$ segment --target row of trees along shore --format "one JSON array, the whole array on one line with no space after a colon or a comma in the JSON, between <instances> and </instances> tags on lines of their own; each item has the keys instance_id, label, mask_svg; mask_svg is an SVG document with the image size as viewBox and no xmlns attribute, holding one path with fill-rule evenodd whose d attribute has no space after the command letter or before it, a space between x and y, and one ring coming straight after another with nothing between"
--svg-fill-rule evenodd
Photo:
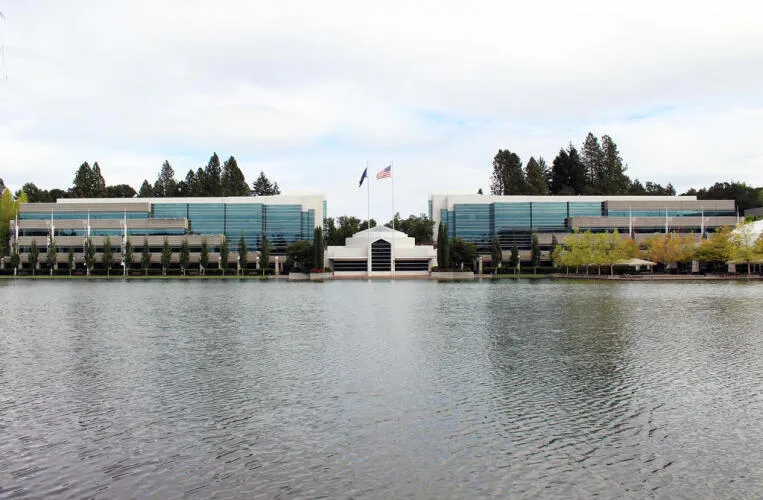
<instances>
[{"instance_id":1,"label":"row of trees along shore","mask_svg":"<svg viewBox=\"0 0 763 500\"><path fill-rule=\"evenodd\" d=\"M611 275L614 271L614 266L621 261L634 258L644 258L662 265L666 268L673 264L687 264L693 261L723 265L732 261L746 266L749 274L754 264L763 264L763 237L757 237L752 224L746 223L733 230L729 227L725 227L710 235L708 239L699 240L692 234L675 233L654 235L638 245L632 238L624 238L616 231L608 233L575 232L564 237L560 245L553 244L552 256L555 267L565 269L567 273L572 268L577 274L582 267L588 272L590 267L595 267L600 275L602 266L608 267Z\"/></svg>"}]
</instances>

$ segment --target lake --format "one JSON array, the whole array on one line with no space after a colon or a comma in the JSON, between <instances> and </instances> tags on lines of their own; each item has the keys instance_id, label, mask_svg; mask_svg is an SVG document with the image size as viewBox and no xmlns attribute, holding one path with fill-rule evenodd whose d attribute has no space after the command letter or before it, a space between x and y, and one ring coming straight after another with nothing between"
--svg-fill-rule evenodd
<instances>
[{"instance_id":1,"label":"lake","mask_svg":"<svg viewBox=\"0 0 763 500\"><path fill-rule=\"evenodd\" d=\"M512 280L453 283L422 281L343 281L320 283L197 280L69 281L0 280L0 498L211 498L451 498L506 497L581 498L591 497L760 498L763 488L763 284L723 282L683 283L588 283Z\"/></svg>"}]
</instances>

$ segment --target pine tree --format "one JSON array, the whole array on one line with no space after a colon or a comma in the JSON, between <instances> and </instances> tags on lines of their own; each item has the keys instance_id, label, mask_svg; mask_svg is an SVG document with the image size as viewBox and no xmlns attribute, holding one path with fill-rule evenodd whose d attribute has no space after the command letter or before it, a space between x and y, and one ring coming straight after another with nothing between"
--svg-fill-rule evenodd
<instances>
[{"instance_id":1,"label":"pine tree","mask_svg":"<svg viewBox=\"0 0 763 500\"><path fill-rule=\"evenodd\" d=\"M177 183L174 177L174 170L168 161L165 161L162 166L158 177L153 189L154 196L159 197L171 197L175 196L177 188Z\"/></svg>"},{"instance_id":2,"label":"pine tree","mask_svg":"<svg viewBox=\"0 0 763 500\"><path fill-rule=\"evenodd\" d=\"M499 268L500 269L502 262L502 251L499 240L498 236L494 236L493 239L491 252L492 264L496 271L495 270L496 274Z\"/></svg>"},{"instance_id":3,"label":"pine tree","mask_svg":"<svg viewBox=\"0 0 763 500\"><path fill-rule=\"evenodd\" d=\"M313 242L313 268L316 269L323 270L324 266L324 250L323 243L322 230L319 226L314 229Z\"/></svg>"},{"instance_id":4,"label":"pine tree","mask_svg":"<svg viewBox=\"0 0 763 500\"><path fill-rule=\"evenodd\" d=\"M132 245L129 239L125 243L123 261L124 259L124 264L125 274L128 275L133 264L134 257L134 253Z\"/></svg>"},{"instance_id":5,"label":"pine tree","mask_svg":"<svg viewBox=\"0 0 763 500\"><path fill-rule=\"evenodd\" d=\"M29 261L31 265L32 271L34 277L36 267L38 262L39 250L37 246L36 240L32 240L29 250L28 257Z\"/></svg>"},{"instance_id":6,"label":"pine tree","mask_svg":"<svg viewBox=\"0 0 763 500\"><path fill-rule=\"evenodd\" d=\"M214 197L221 196L222 192L221 185L221 166L219 158L217 154L213 153L204 171L204 195Z\"/></svg>"},{"instance_id":7,"label":"pine tree","mask_svg":"<svg viewBox=\"0 0 763 500\"><path fill-rule=\"evenodd\" d=\"M512 247L509 264L511 268L513 268L516 274L516 268L518 267L519 263L519 255L517 246L516 241L514 241Z\"/></svg>"},{"instance_id":8,"label":"pine tree","mask_svg":"<svg viewBox=\"0 0 763 500\"><path fill-rule=\"evenodd\" d=\"M190 251L188 241L185 237L181 245L181 249L179 258L182 274L184 277L189 265L190 259Z\"/></svg>"},{"instance_id":9,"label":"pine tree","mask_svg":"<svg viewBox=\"0 0 763 500\"><path fill-rule=\"evenodd\" d=\"M195 173L191 168L186 175L184 183L186 192L185 195L191 197L199 196L199 183Z\"/></svg>"},{"instance_id":10,"label":"pine tree","mask_svg":"<svg viewBox=\"0 0 763 500\"><path fill-rule=\"evenodd\" d=\"M50 270L50 274L52 277L55 266L57 262L57 251L54 238L51 234L50 241L48 245L48 249L46 258L46 262Z\"/></svg>"},{"instance_id":11,"label":"pine tree","mask_svg":"<svg viewBox=\"0 0 763 500\"><path fill-rule=\"evenodd\" d=\"M94 192L94 180L93 171L88 162L84 162L80 166L75 174L72 188L70 188L70 193L72 197L79 198L88 198L93 197L92 193Z\"/></svg>"},{"instance_id":12,"label":"pine tree","mask_svg":"<svg viewBox=\"0 0 763 500\"><path fill-rule=\"evenodd\" d=\"M541 166L532 156L528 161L528 162L525 168L526 188L525 194L534 195L547 195L548 191L546 179Z\"/></svg>"},{"instance_id":13,"label":"pine tree","mask_svg":"<svg viewBox=\"0 0 763 500\"><path fill-rule=\"evenodd\" d=\"M242 276L246 274L246 270L248 263L248 251L245 236L242 230L239 245L239 262L241 270Z\"/></svg>"},{"instance_id":14,"label":"pine tree","mask_svg":"<svg viewBox=\"0 0 763 500\"><path fill-rule=\"evenodd\" d=\"M531 263L534 268L534 273L538 272L537 271L537 267L539 266L541 253L540 246L537 234L533 234L532 238L531 257Z\"/></svg>"},{"instance_id":15,"label":"pine tree","mask_svg":"<svg viewBox=\"0 0 763 500\"><path fill-rule=\"evenodd\" d=\"M600 193L602 189L603 173L603 166L604 154L596 136L589 132L584 142L582 153L582 161L585 166L587 182L592 193Z\"/></svg>"},{"instance_id":16,"label":"pine tree","mask_svg":"<svg viewBox=\"0 0 763 500\"><path fill-rule=\"evenodd\" d=\"M107 272L107 276L111 275L110 274L110 269L113 264L113 249L111 243L110 237L106 236L103 241L103 245L102 260L104 266Z\"/></svg>"},{"instance_id":17,"label":"pine tree","mask_svg":"<svg viewBox=\"0 0 763 500\"><path fill-rule=\"evenodd\" d=\"M263 233L261 240L260 250L261 268L264 276L266 273L266 271L269 265L270 252L269 243L266 234Z\"/></svg>"},{"instance_id":18,"label":"pine tree","mask_svg":"<svg viewBox=\"0 0 763 500\"><path fill-rule=\"evenodd\" d=\"M225 270L228 266L229 254L229 249L228 245L227 238L223 237L223 240L221 244L220 251L220 259L219 264L223 275L225 274Z\"/></svg>"},{"instance_id":19,"label":"pine tree","mask_svg":"<svg viewBox=\"0 0 763 500\"><path fill-rule=\"evenodd\" d=\"M152 254L150 250L149 243L147 237L144 237L142 252L141 259L141 264L143 269L146 276L148 275L148 271L151 263L152 258Z\"/></svg>"},{"instance_id":20,"label":"pine tree","mask_svg":"<svg viewBox=\"0 0 763 500\"><path fill-rule=\"evenodd\" d=\"M147 179L143 181L143 182L138 193L138 197L143 198L149 198L153 196L153 189L151 185L148 181Z\"/></svg>"},{"instance_id":21,"label":"pine tree","mask_svg":"<svg viewBox=\"0 0 763 500\"><path fill-rule=\"evenodd\" d=\"M89 277L95 265L95 247L93 243L91 238L88 238L85 243L84 254L84 258L86 269L87 274Z\"/></svg>"},{"instance_id":22,"label":"pine tree","mask_svg":"<svg viewBox=\"0 0 763 500\"><path fill-rule=\"evenodd\" d=\"M205 275L209 262L209 255L208 242L206 237L203 237L201 243L200 261L201 271L202 275Z\"/></svg>"},{"instance_id":23,"label":"pine tree","mask_svg":"<svg viewBox=\"0 0 763 500\"><path fill-rule=\"evenodd\" d=\"M582 194L586 187L586 170L581 158L576 148L571 143L567 150L562 149L554 160L551 173L551 194L558 195Z\"/></svg>"},{"instance_id":24,"label":"pine tree","mask_svg":"<svg viewBox=\"0 0 763 500\"><path fill-rule=\"evenodd\" d=\"M551 249L551 255L553 256L557 255L557 249L559 245L558 239L557 238L555 234L552 234Z\"/></svg>"},{"instance_id":25,"label":"pine tree","mask_svg":"<svg viewBox=\"0 0 763 500\"><path fill-rule=\"evenodd\" d=\"M493 173L491 179L491 194L496 195L513 195L524 194L526 189L526 183L521 161L518 155L508 150L499 150L495 156L493 162Z\"/></svg>"},{"instance_id":26,"label":"pine tree","mask_svg":"<svg viewBox=\"0 0 763 500\"><path fill-rule=\"evenodd\" d=\"M71 246L68 251L67 260L68 264L69 274L71 277L75 264L75 257L74 250Z\"/></svg>"},{"instance_id":27,"label":"pine tree","mask_svg":"<svg viewBox=\"0 0 763 500\"><path fill-rule=\"evenodd\" d=\"M97 161L96 161L92 168L92 191L89 197L106 197L106 184Z\"/></svg>"},{"instance_id":28,"label":"pine tree","mask_svg":"<svg viewBox=\"0 0 763 500\"><path fill-rule=\"evenodd\" d=\"M449 269L451 266L450 257L448 230L447 223L443 229L442 240L443 248L442 253L443 251L443 263L445 269Z\"/></svg>"},{"instance_id":29,"label":"pine tree","mask_svg":"<svg viewBox=\"0 0 763 500\"><path fill-rule=\"evenodd\" d=\"M277 183L273 184L271 182L265 175L263 171L261 171L259 176L253 183L253 196L269 196L276 195L280 194L280 190Z\"/></svg>"},{"instance_id":30,"label":"pine tree","mask_svg":"<svg viewBox=\"0 0 763 500\"><path fill-rule=\"evenodd\" d=\"M603 194L614 195L625 194L630 186L630 180L625 173L627 169L624 165L619 153L617 146L610 136L604 135L602 139L603 160L602 162L603 178L602 182Z\"/></svg>"},{"instance_id":31,"label":"pine tree","mask_svg":"<svg viewBox=\"0 0 763 500\"><path fill-rule=\"evenodd\" d=\"M161 254L161 258L162 274L166 277L171 261L172 251L168 241L168 237L164 237L163 246Z\"/></svg>"},{"instance_id":32,"label":"pine tree","mask_svg":"<svg viewBox=\"0 0 763 500\"><path fill-rule=\"evenodd\" d=\"M14 271L14 276L16 276L20 262L20 257L16 250L17 249L12 249L10 256L10 264Z\"/></svg>"},{"instance_id":33,"label":"pine tree","mask_svg":"<svg viewBox=\"0 0 763 500\"><path fill-rule=\"evenodd\" d=\"M232 156L224 162L221 178L221 184L222 196L247 196L249 193L249 188L244 176L238 166L235 158Z\"/></svg>"}]
</instances>

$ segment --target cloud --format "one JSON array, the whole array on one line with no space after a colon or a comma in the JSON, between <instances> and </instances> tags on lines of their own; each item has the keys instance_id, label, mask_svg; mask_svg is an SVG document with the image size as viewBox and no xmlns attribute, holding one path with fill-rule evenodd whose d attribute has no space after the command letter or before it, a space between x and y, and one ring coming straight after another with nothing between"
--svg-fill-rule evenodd
<instances>
[{"instance_id":1,"label":"cloud","mask_svg":"<svg viewBox=\"0 0 763 500\"><path fill-rule=\"evenodd\" d=\"M499 148L510 148L524 158L543 155L550 164L558 149L571 141L580 144L588 131L614 136L634 178L674 183L680 189L732 178L763 186L761 137L763 100L758 87L763 78L763 35L747 2L692 3L646 1L628 5L602 1L529 3L390 0L379 4L344 1L309 2L181 1L119 3L106 0L86 6L78 2L22 2L7 7L0 31L6 49L8 81L0 82L0 176L12 187L31 181L45 187L67 187L80 162L98 160L109 183L126 182L137 188L144 178L154 180L164 158L172 163L178 177L204 164L214 150L222 157L235 154L249 181L262 169L286 191L310 189L327 193L332 214L365 214L365 196L354 188L367 159L375 170L396 161L396 205L403 214L424 212L429 191L488 189L492 157ZM381 182L371 210L380 219L390 211Z\"/></svg>"}]
</instances>

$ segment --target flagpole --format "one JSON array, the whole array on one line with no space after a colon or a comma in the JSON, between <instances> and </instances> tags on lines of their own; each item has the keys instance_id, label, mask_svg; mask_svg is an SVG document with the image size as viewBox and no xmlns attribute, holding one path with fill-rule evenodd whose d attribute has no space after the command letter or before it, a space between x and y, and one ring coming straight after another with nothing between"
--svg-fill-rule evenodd
<instances>
[{"instance_id":1,"label":"flagpole","mask_svg":"<svg viewBox=\"0 0 763 500\"><path fill-rule=\"evenodd\" d=\"M392 170L394 170L394 163L393 160L390 164L391 170L390 168L391 187L392 195L391 193L392 203L392 227L393 231L392 236L392 260L391 264L392 276L395 277L395 239L396 241L395 232L395 214L394 191L394 180L395 176Z\"/></svg>"},{"instance_id":2,"label":"flagpole","mask_svg":"<svg viewBox=\"0 0 763 500\"><path fill-rule=\"evenodd\" d=\"M367 233L368 237L367 260L367 276L370 278L372 270L372 263L371 240L370 213L370 178L366 177L367 189ZM367 175L368 164L368 160L366 163L366 173Z\"/></svg>"}]
</instances>

